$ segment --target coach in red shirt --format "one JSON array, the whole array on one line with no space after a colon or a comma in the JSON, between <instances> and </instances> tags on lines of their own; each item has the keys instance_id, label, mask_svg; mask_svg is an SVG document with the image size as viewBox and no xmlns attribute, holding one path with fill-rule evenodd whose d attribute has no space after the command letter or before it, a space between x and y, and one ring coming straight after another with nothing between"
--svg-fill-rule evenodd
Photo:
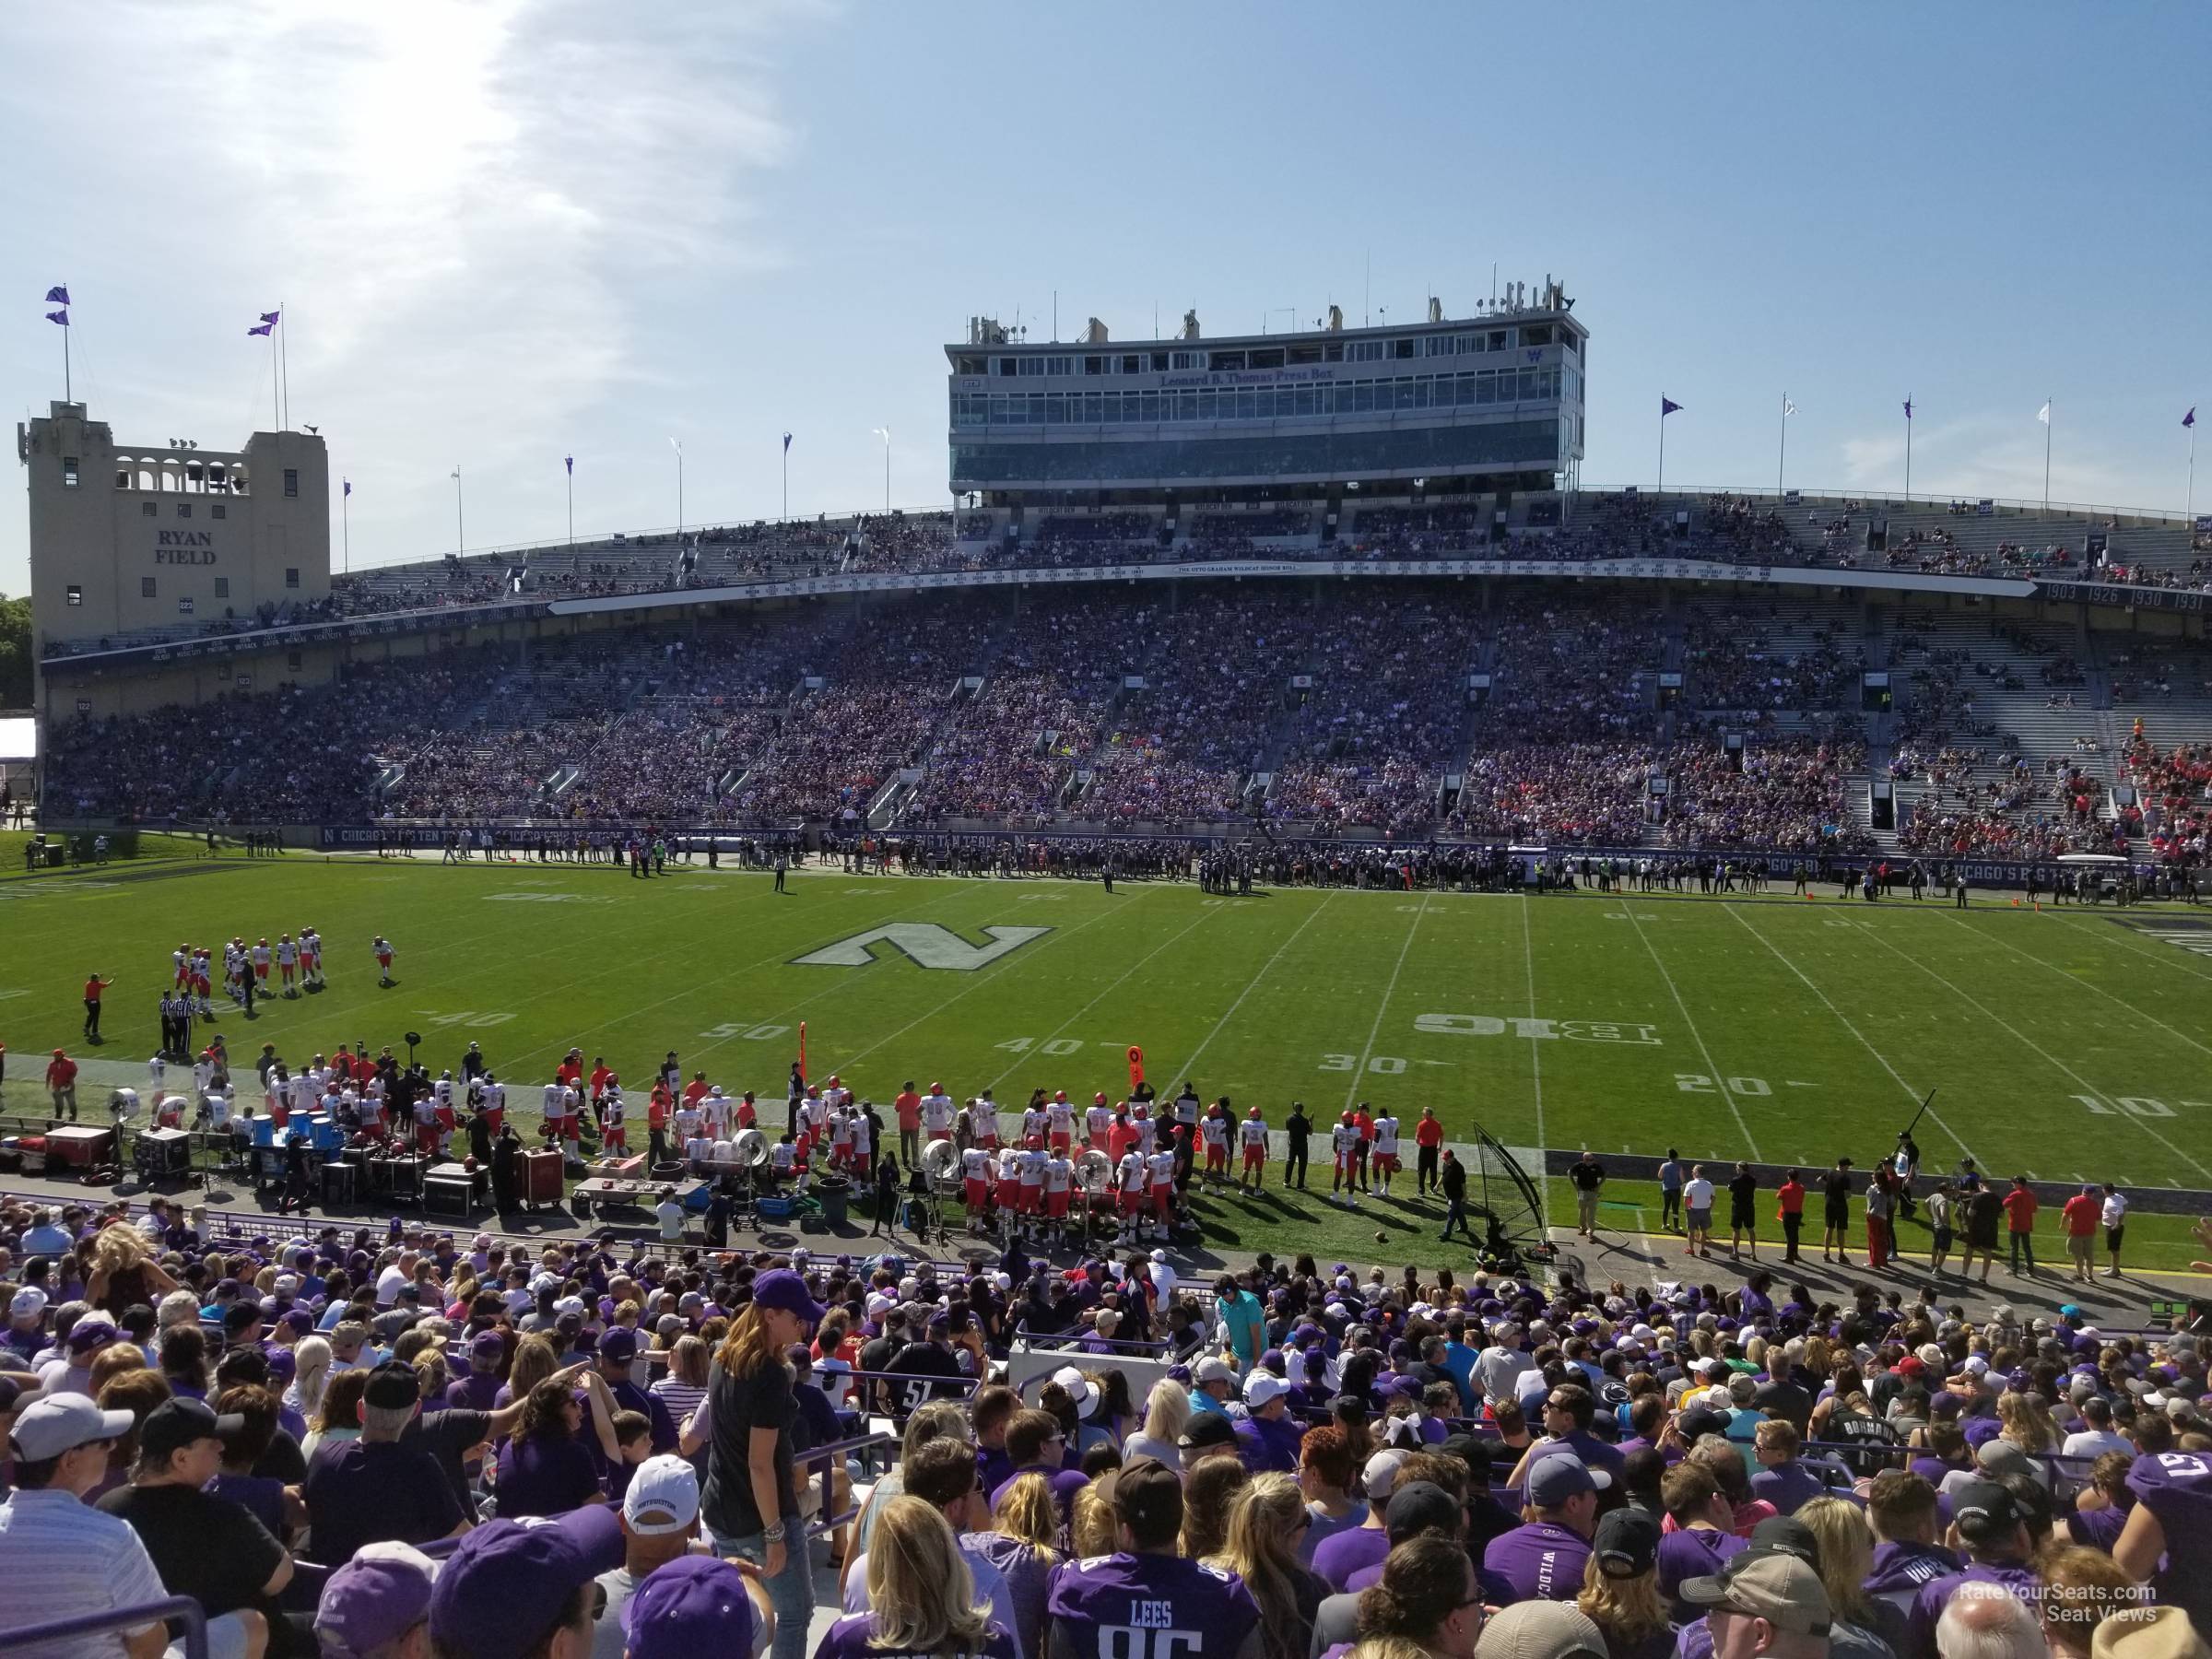
<instances>
[{"instance_id":1,"label":"coach in red shirt","mask_svg":"<svg viewBox=\"0 0 2212 1659\"><path fill-rule=\"evenodd\" d=\"M2101 1199L2094 1183L2085 1183L2081 1191L2068 1199L2061 1210L2074 1279L2078 1282L2089 1282L2093 1277L2094 1238L2101 1216Z\"/></svg>"},{"instance_id":2,"label":"coach in red shirt","mask_svg":"<svg viewBox=\"0 0 2212 1659\"><path fill-rule=\"evenodd\" d=\"M1798 1249L1806 1192L1797 1169L1792 1168L1785 1171L1784 1181L1777 1190L1779 1219L1783 1230L1785 1241L1785 1264L1799 1261Z\"/></svg>"},{"instance_id":3,"label":"coach in red shirt","mask_svg":"<svg viewBox=\"0 0 2212 1659\"><path fill-rule=\"evenodd\" d=\"M919 1156L920 1100L914 1081L910 1079L905 1082L893 1102L900 1142L900 1160L911 1169L917 1163Z\"/></svg>"},{"instance_id":4,"label":"coach in red shirt","mask_svg":"<svg viewBox=\"0 0 2212 1659\"><path fill-rule=\"evenodd\" d=\"M2031 1234L2040 1203L2030 1188L2027 1175L2014 1177L2012 1189L2001 1200L2008 1220L2009 1272L2019 1274L2024 1257L2027 1271L2031 1277L2035 1271Z\"/></svg>"},{"instance_id":5,"label":"coach in red shirt","mask_svg":"<svg viewBox=\"0 0 2212 1659\"><path fill-rule=\"evenodd\" d=\"M1424 1194L1430 1186L1439 1183L1438 1158L1443 1136L1441 1125L1435 1116L1433 1107L1424 1107L1421 1117L1417 1123L1414 1133L1417 1147L1417 1196Z\"/></svg>"},{"instance_id":6,"label":"coach in red shirt","mask_svg":"<svg viewBox=\"0 0 2212 1659\"><path fill-rule=\"evenodd\" d=\"M67 1057L64 1050L56 1047L45 1074L46 1084L53 1097L54 1116L58 1119L65 1110L70 1122L76 1122L78 1116L75 1088L78 1068L75 1062Z\"/></svg>"}]
</instances>

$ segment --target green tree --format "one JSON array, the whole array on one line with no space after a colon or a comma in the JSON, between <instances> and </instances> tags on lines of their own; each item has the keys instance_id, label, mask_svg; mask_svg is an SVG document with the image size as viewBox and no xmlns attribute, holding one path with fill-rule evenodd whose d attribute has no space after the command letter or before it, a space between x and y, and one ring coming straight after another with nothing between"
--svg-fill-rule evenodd
<instances>
[{"instance_id":1,"label":"green tree","mask_svg":"<svg viewBox=\"0 0 2212 1659\"><path fill-rule=\"evenodd\" d=\"M0 594L0 709L28 709L32 701L32 650L31 606L29 597L11 598Z\"/></svg>"}]
</instances>

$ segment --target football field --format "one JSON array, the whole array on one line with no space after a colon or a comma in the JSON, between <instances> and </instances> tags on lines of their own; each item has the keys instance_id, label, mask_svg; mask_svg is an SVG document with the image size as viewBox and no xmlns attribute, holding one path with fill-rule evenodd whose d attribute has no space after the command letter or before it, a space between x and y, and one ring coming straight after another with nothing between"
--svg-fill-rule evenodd
<instances>
[{"instance_id":1,"label":"football field","mask_svg":"<svg viewBox=\"0 0 2212 1659\"><path fill-rule=\"evenodd\" d=\"M809 1076L832 1073L884 1108L905 1078L1018 1108L1032 1088L1124 1096L1132 1045L1163 1096L1186 1078L1279 1126L1295 1100L1315 1116L1324 1192L1326 1123L1359 1100L1411 1121L1431 1105L1452 1133L1477 1123L1508 1147L1821 1165L1849 1154L1864 1170L1936 1090L1916 1134L1931 1173L1971 1153L1984 1171L2055 1182L2115 1179L2136 1190L2212 1188L2212 911L2030 907L1983 891L1964 912L1938 900L1655 894L1495 895L1293 889L1222 899L1183 884L856 877L810 867L778 896L765 875L680 865L650 881L607 867L290 855L278 859L152 859L0 884L0 1024L11 1109L35 1109L45 1051L66 1044L96 1086L143 1081L174 947L321 930L329 990L217 1019L241 1070L267 1041L293 1062L357 1040L399 1049L414 1029L433 1073L478 1041L496 1072L526 1099L573 1043L641 1083L669 1049L716 1082L779 1101L806 1021ZM1209 1200L1208 1230L1234 1247L1378 1253L1377 1229L1412 1243L1435 1231L1438 1211L1410 1204L1409 1171L1396 1198L1348 1214L1310 1197ZM2185 1263L2184 1221L2139 1213L2130 1256L2145 1267ZM80 985L91 971L111 976L102 1048L80 1047ZM380 990L369 942L380 933L394 943L396 985ZM1632 1227L1644 1189L1623 1185L1618 1222Z\"/></svg>"}]
</instances>

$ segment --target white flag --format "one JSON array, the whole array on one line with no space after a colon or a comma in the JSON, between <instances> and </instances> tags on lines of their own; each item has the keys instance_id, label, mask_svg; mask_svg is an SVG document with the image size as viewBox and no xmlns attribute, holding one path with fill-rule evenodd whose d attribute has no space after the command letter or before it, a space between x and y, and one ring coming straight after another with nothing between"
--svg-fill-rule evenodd
<instances>
[{"instance_id":1,"label":"white flag","mask_svg":"<svg viewBox=\"0 0 2212 1659\"><path fill-rule=\"evenodd\" d=\"M2050 423L2052 407L2051 402L2047 401L2038 411L2038 419L2046 425Z\"/></svg>"},{"instance_id":2,"label":"white flag","mask_svg":"<svg viewBox=\"0 0 2212 1659\"><path fill-rule=\"evenodd\" d=\"M1796 412L1796 406L1785 396L1783 403L1783 414L1785 418Z\"/></svg>"}]
</instances>

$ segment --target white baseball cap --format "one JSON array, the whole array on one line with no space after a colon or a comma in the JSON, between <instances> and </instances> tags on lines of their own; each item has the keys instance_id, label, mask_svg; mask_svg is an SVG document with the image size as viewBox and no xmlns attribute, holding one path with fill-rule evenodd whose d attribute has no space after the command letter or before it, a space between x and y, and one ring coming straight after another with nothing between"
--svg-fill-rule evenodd
<instances>
[{"instance_id":1,"label":"white baseball cap","mask_svg":"<svg viewBox=\"0 0 2212 1659\"><path fill-rule=\"evenodd\" d=\"M1225 1359L1216 1356L1203 1359L1195 1369L1194 1375L1195 1382L1202 1384L1218 1382L1234 1383L1237 1372Z\"/></svg>"},{"instance_id":2,"label":"white baseball cap","mask_svg":"<svg viewBox=\"0 0 2212 1659\"><path fill-rule=\"evenodd\" d=\"M1059 1368L1053 1375L1053 1381L1070 1394L1078 1418L1088 1418L1094 1414L1100 1402L1100 1392L1097 1386L1087 1380L1075 1366Z\"/></svg>"},{"instance_id":3,"label":"white baseball cap","mask_svg":"<svg viewBox=\"0 0 2212 1659\"><path fill-rule=\"evenodd\" d=\"M629 1533L643 1536L688 1534L700 1515L700 1490L697 1472L689 1462L676 1454L660 1454L646 1459L634 1473L623 1499L622 1512ZM641 1519L665 1515L667 1519Z\"/></svg>"},{"instance_id":4,"label":"white baseball cap","mask_svg":"<svg viewBox=\"0 0 2212 1659\"><path fill-rule=\"evenodd\" d=\"M130 1432L136 1421L130 1411L103 1411L84 1394L67 1394L44 1396L31 1403L15 1418L9 1436L22 1459L41 1464L88 1443L118 1440Z\"/></svg>"},{"instance_id":5,"label":"white baseball cap","mask_svg":"<svg viewBox=\"0 0 2212 1659\"><path fill-rule=\"evenodd\" d=\"M1249 1379L1244 1387L1244 1400L1249 1406L1258 1407L1289 1393L1290 1384L1287 1381L1266 1371L1258 1371Z\"/></svg>"},{"instance_id":6,"label":"white baseball cap","mask_svg":"<svg viewBox=\"0 0 2212 1659\"><path fill-rule=\"evenodd\" d=\"M1372 1453L1363 1466L1361 1474L1362 1487L1370 1501L1387 1502L1391 1495L1393 1483L1407 1454L1404 1451L1383 1450Z\"/></svg>"},{"instance_id":7,"label":"white baseball cap","mask_svg":"<svg viewBox=\"0 0 2212 1659\"><path fill-rule=\"evenodd\" d=\"M28 1286L17 1290L10 1302L10 1316L17 1318L41 1318L48 1304L48 1297L44 1290L35 1286Z\"/></svg>"}]
</instances>

